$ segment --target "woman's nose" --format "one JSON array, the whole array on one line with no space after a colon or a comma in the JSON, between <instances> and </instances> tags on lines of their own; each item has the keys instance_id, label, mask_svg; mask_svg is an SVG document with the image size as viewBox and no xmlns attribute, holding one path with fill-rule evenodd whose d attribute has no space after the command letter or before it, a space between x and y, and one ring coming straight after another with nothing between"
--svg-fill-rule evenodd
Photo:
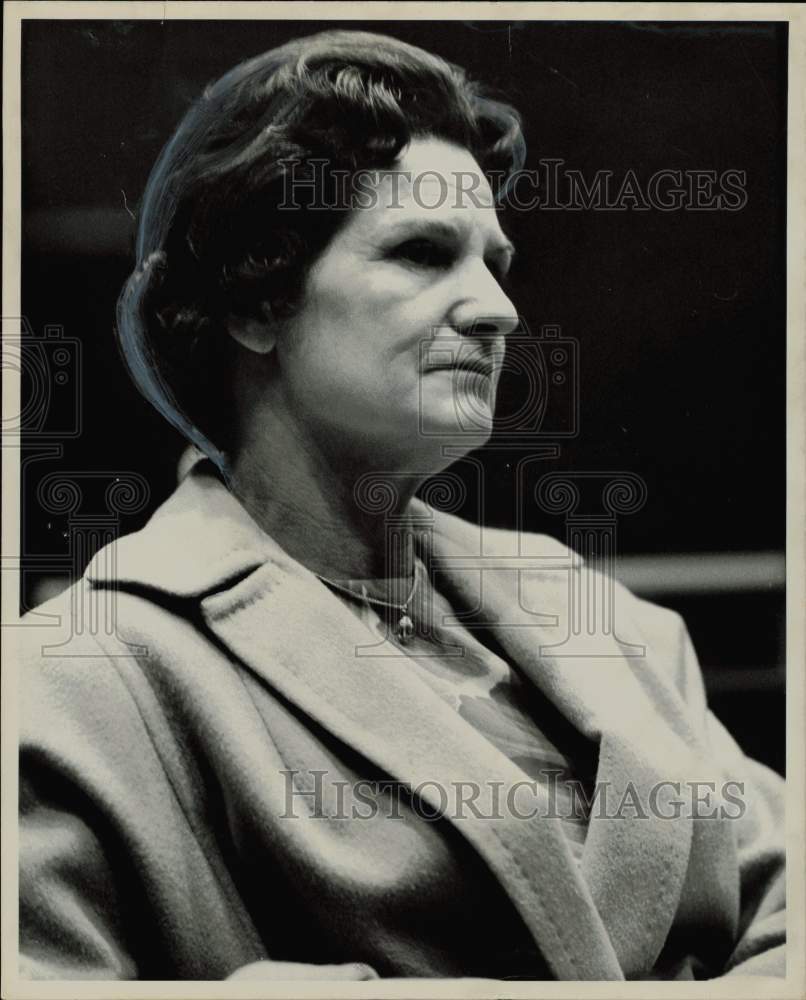
<instances>
[{"instance_id":1,"label":"woman's nose","mask_svg":"<svg viewBox=\"0 0 806 1000\"><path fill-rule=\"evenodd\" d=\"M513 304L495 277L485 265L468 269L464 277L464 296L456 302L451 314L451 323L454 328L468 334L495 336L504 336L513 332L519 326L519 317Z\"/></svg>"}]
</instances>

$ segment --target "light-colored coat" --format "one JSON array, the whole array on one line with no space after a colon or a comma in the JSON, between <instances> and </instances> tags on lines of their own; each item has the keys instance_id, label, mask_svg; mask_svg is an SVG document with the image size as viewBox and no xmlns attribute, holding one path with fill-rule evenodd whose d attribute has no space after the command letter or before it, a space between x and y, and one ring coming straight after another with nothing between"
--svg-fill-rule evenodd
<instances>
[{"instance_id":1,"label":"light-colored coat","mask_svg":"<svg viewBox=\"0 0 806 1000\"><path fill-rule=\"evenodd\" d=\"M627 794L639 804L610 817L593 812L580 865L575 864L558 820L541 815L526 820L506 810L490 820L461 805L469 787L514 786L525 774L433 693L390 645L366 649L375 640L345 604L261 531L202 462L142 530L99 552L81 583L25 620L21 645L21 946L24 976L48 978L221 979L259 960L266 977L285 977L286 963L367 963L382 976L596 979L713 977L732 972L784 975L783 788L779 776L746 758L706 705L699 667L680 617L617 589L616 637L602 634L587 656L562 657L580 560L546 536L483 529L418 505L432 526L429 554L466 608L476 609L507 656L598 749L598 782L616 804ZM431 822L409 805L356 819L311 814L317 781L321 803L352 808L361 779L390 779L420 790L421 801L446 815ZM688 809L647 809L660 782L713 781L718 796L727 779L743 783L742 806L693 820ZM626 657L621 642L644 646L645 656ZM62 628L36 624L47 614L61 616Z\"/></svg>"}]
</instances>

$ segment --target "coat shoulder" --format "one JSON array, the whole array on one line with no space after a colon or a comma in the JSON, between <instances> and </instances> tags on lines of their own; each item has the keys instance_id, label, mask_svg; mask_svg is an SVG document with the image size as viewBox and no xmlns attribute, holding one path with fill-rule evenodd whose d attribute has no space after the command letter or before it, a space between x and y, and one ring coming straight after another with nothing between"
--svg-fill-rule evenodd
<instances>
[{"instance_id":1,"label":"coat shoulder","mask_svg":"<svg viewBox=\"0 0 806 1000\"><path fill-rule=\"evenodd\" d=\"M524 574L539 590L539 604L559 613L561 620L570 619L573 610L569 605L571 590L585 606L575 610L578 615L591 610L595 613L590 604L607 594L612 604L615 634L623 649L631 656L637 648L645 650L639 661L650 669L639 672L646 683L654 676L665 686L670 684L686 699L700 705L703 700L703 689L699 665L684 621L678 612L654 603L634 593L618 580L618 560L609 569L598 566L564 543L548 534L477 525L451 514L437 513L434 517L435 528L457 555L492 557L494 564L517 571L521 559ZM569 588L568 573L585 575L586 579Z\"/></svg>"},{"instance_id":2,"label":"coat shoulder","mask_svg":"<svg viewBox=\"0 0 806 1000\"><path fill-rule=\"evenodd\" d=\"M7 648L16 669L22 738L39 742L72 726L71 733L103 729L108 733L136 730L139 739L146 739L149 727L144 725L144 715L161 720L161 713L154 710L155 701L148 675L171 668L165 651L188 649L193 652L194 625L180 614L143 595L119 590L110 601L110 590L93 587L85 575L68 589L21 617Z\"/></svg>"},{"instance_id":3,"label":"coat shoulder","mask_svg":"<svg viewBox=\"0 0 806 1000\"><path fill-rule=\"evenodd\" d=\"M581 565L584 560L575 551L559 540L547 534L476 523L453 514L440 511L431 511L435 531L467 555L485 555L513 557L520 556L529 559L544 557L563 560L575 566Z\"/></svg>"}]
</instances>

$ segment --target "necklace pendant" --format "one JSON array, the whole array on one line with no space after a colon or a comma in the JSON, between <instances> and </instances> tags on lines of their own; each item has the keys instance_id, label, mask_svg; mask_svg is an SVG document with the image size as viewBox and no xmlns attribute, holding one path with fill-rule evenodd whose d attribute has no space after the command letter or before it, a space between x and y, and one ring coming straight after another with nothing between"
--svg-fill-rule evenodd
<instances>
[{"instance_id":1,"label":"necklace pendant","mask_svg":"<svg viewBox=\"0 0 806 1000\"><path fill-rule=\"evenodd\" d=\"M414 627L413 622L409 615L404 613L398 621L395 631L396 636L400 642L405 643L414 635Z\"/></svg>"}]
</instances>

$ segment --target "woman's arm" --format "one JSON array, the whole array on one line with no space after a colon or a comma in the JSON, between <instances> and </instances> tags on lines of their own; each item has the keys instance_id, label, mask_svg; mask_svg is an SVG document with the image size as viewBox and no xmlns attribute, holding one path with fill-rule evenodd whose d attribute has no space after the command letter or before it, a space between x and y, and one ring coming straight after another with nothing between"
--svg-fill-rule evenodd
<instances>
[{"instance_id":1,"label":"woman's arm","mask_svg":"<svg viewBox=\"0 0 806 1000\"><path fill-rule=\"evenodd\" d=\"M702 673L690 636L681 618L682 642L682 671L680 676L682 691L693 711L693 718L726 779L740 783L743 812L729 822L734 834L739 867L740 889L740 909L737 935L733 951L723 970L725 975L763 975L784 977L786 973L785 949L786 933L785 910L785 780L771 769L746 756L725 727L708 708Z\"/></svg>"},{"instance_id":2,"label":"woman's arm","mask_svg":"<svg viewBox=\"0 0 806 1000\"><path fill-rule=\"evenodd\" d=\"M746 811L741 817L731 822L735 830L740 873L740 910L738 938L724 972L729 975L763 975L784 977L786 973L785 848L784 780L772 770L745 756L723 725L709 711L708 716L708 732L710 744L730 779L743 782Z\"/></svg>"}]
</instances>

